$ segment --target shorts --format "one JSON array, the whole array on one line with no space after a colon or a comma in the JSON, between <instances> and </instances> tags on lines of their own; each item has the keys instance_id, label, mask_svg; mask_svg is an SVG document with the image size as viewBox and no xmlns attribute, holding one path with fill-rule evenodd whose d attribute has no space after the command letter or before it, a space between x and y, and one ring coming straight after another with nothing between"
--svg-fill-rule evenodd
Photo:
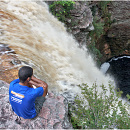
<instances>
[{"instance_id":1,"label":"shorts","mask_svg":"<svg viewBox=\"0 0 130 130\"><path fill-rule=\"evenodd\" d=\"M39 98L38 96L35 100L35 104L36 116L40 113L40 111L42 108L43 104L45 100L45 97L41 96Z\"/></svg>"}]
</instances>

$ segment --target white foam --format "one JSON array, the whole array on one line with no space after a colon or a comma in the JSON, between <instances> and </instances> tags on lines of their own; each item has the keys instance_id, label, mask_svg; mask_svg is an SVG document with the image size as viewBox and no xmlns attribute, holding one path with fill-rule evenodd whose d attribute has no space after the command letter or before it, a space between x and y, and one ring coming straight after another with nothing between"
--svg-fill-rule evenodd
<instances>
[{"instance_id":1,"label":"white foam","mask_svg":"<svg viewBox=\"0 0 130 130\"><path fill-rule=\"evenodd\" d=\"M110 66L110 64L106 62L102 64L100 68L101 72L103 72L105 74L106 73Z\"/></svg>"},{"instance_id":2,"label":"white foam","mask_svg":"<svg viewBox=\"0 0 130 130\"><path fill-rule=\"evenodd\" d=\"M2 27L1 27L4 33L1 37L0 42L4 42L10 45L13 50L18 54L22 61L26 61L31 64L32 64L35 69L34 72L40 78L46 81L51 89L55 86L56 91L64 91L65 89L70 90L77 91L76 86L79 84L86 83L91 86L97 81L97 85L104 85L108 86L109 80L113 80L109 77L104 75L96 66L94 62L92 56L87 53L87 49L79 48L78 45L79 45L72 35L67 33L66 29L63 23L59 22L49 11L46 4L39 5L35 2L27 1L28 2L18 0L18 2L9 0L6 2L1 2L0 7L3 11L7 18L1 18ZM64 85L61 81L66 81L69 85Z\"/></svg>"}]
</instances>

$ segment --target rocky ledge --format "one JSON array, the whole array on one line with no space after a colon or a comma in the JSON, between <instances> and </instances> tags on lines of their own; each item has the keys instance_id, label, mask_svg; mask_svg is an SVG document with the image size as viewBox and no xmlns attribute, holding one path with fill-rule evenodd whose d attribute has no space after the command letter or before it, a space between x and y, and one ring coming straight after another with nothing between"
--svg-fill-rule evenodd
<instances>
[{"instance_id":1,"label":"rocky ledge","mask_svg":"<svg viewBox=\"0 0 130 130\"><path fill-rule=\"evenodd\" d=\"M15 121L17 118L16 114L13 112L11 106L9 102L9 93L8 95L9 89L9 83L13 80L17 78L18 78L18 69L22 66L21 62L18 58L14 51L9 48L8 45L0 43L0 87L0 110L1 108L0 117L0 129L72 129L72 126L68 119L68 104L66 99L62 96L57 96L55 95L51 92L48 93L50 94L46 97L46 101L44 103L41 111L37 118L33 119L25 119L21 118L21 124L17 124Z\"/></svg>"},{"instance_id":2,"label":"rocky ledge","mask_svg":"<svg viewBox=\"0 0 130 130\"><path fill-rule=\"evenodd\" d=\"M11 48L9 48L7 44L4 44L0 43L0 80L4 80L5 82L9 83L13 80L17 78L18 78L18 70L21 66L22 67L21 61L19 60L17 55L15 53Z\"/></svg>"},{"instance_id":3,"label":"rocky ledge","mask_svg":"<svg viewBox=\"0 0 130 130\"><path fill-rule=\"evenodd\" d=\"M21 118L21 124L16 123L16 121L15 121L17 117L15 113L12 110L11 106L9 102L9 93L8 95L9 88L9 84L1 80L0 81L0 110L1 108L0 117L0 129L72 129L72 126L68 119L68 106L67 101L64 97L60 96L57 96L50 92L49 91L49 95L47 96L42 108L39 115L34 119L25 119Z\"/></svg>"}]
</instances>

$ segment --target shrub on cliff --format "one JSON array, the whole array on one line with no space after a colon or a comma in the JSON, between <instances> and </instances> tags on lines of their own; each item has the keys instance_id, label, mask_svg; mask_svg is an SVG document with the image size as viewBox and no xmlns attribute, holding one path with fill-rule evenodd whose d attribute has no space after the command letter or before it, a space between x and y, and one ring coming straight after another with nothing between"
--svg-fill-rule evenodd
<instances>
[{"instance_id":1,"label":"shrub on cliff","mask_svg":"<svg viewBox=\"0 0 130 130\"><path fill-rule=\"evenodd\" d=\"M130 116L127 110L130 110L130 106L127 104L123 104L121 99L120 101L118 100L120 95L121 95L121 92L117 92L117 97L115 97L114 90L114 88L109 83L110 92L109 96L106 95L107 91L108 91L104 85L100 86L103 91L99 94L98 95L97 86L95 83L91 88L86 84L82 84L84 85L78 86L80 87L82 91L82 96L83 94L84 98L81 98L77 96L75 100L75 105L73 106L71 105L70 107L71 121L74 128L89 129L97 129L108 128L108 129L112 128L125 129L129 129L130 127L130 120L129 122ZM84 102L86 99L88 103L86 105Z\"/></svg>"},{"instance_id":2,"label":"shrub on cliff","mask_svg":"<svg viewBox=\"0 0 130 130\"><path fill-rule=\"evenodd\" d=\"M54 16L56 16L61 22L65 22L65 18L71 17L70 16L70 12L73 8L73 4L75 4L75 2L73 1L55 1L49 6L50 10Z\"/></svg>"}]
</instances>

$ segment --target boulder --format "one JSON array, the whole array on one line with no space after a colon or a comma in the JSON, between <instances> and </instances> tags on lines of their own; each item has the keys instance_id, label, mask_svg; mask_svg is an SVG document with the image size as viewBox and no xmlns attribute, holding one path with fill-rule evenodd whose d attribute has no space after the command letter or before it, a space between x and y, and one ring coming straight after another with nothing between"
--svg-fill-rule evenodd
<instances>
[{"instance_id":1,"label":"boulder","mask_svg":"<svg viewBox=\"0 0 130 130\"><path fill-rule=\"evenodd\" d=\"M69 19L67 19L67 21L71 21L71 22L67 24L68 28L71 28L72 32L71 32L75 37L77 41L78 41L80 46L85 45L87 42L87 36L90 30L94 30L94 28L92 24L93 20L93 18L91 10L89 7L87 2L85 1L76 1L74 5L74 9L70 12L71 18Z\"/></svg>"},{"instance_id":2,"label":"boulder","mask_svg":"<svg viewBox=\"0 0 130 130\"><path fill-rule=\"evenodd\" d=\"M109 12L111 13L111 18L112 22L114 20L115 22L111 25L107 35L110 40L110 46L112 49L113 56L114 55L118 55L124 53L124 52L130 54L130 49L129 51L130 47L130 15L129 11L130 7L130 1L112 1L112 3L109 8Z\"/></svg>"},{"instance_id":3,"label":"boulder","mask_svg":"<svg viewBox=\"0 0 130 130\"><path fill-rule=\"evenodd\" d=\"M15 121L17 118L16 114L13 112L11 106L9 102L9 93L8 95L9 88L9 84L1 80L0 81L0 110L1 108L0 117L0 129L72 129L72 126L68 119L68 106L67 101L64 97L59 95L59 96L54 95L52 92L49 92L48 96L47 96L42 108L39 114L36 118L32 119L25 119L21 118L20 124L19 124Z\"/></svg>"}]
</instances>

